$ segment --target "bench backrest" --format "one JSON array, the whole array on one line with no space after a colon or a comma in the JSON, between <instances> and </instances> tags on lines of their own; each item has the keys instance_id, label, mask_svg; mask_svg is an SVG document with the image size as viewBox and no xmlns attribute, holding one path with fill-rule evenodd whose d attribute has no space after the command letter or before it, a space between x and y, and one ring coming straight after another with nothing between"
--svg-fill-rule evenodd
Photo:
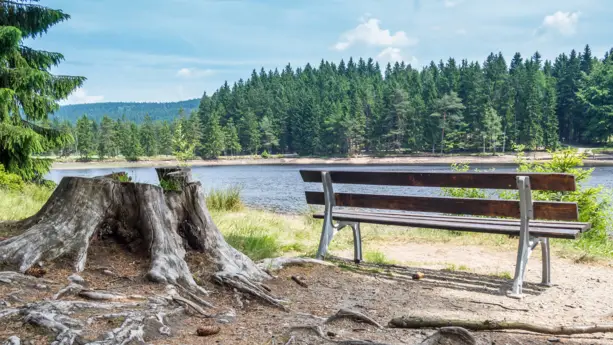
<instances>
[{"instance_id":1,"label":"bench backrest","mask_svg":"<svg viewBox=\"0 0 613 345\"><path fill-rule=\"evenodd\" d=\"M529 188L533 190L558 191L576 191L575 177L571 174L543 173L469 172L412 172L378 171L301 170L299 170L304 182L318 182L324 184L324 190L331 192L330 202L335 206L425 212L501 217L520 218L520 200L477 199L369 194L337 193L332 192L332 183L369 185L431 187L499 189L518 189L517 177L529 177ZM531 203L533 214L531 218L536 219L574 221L578 221L578 209L576 203L560 202L545 202L537 201ZM325 193L306 191L307 204L325 205ZM324 173L326 171L329 181L325 181Z\"/></svg>"}]
</instances>

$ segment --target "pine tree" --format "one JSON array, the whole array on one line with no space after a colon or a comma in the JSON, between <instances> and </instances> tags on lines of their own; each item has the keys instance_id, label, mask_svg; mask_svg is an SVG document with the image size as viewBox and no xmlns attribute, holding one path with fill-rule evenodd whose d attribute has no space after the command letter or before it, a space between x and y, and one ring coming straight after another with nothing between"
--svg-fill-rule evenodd
<instances>
[{"instance_id":1,"label":"pine tree","mask_svg":"<svg viewBox=\"0 0 613 345\"><path fill-rule=\"evenodd\" d=\"M115 124L113 120L109 117L105 115L102 119L100 125L100 133L98 142L97 149L98 158L102 160L107 157L111 157L115 156L117 149L117 145L115 141L116 134L115 131Z\"/></svg>"},{"instance_id":2,"label":"pine tree","mask_svg":"<svg viewBox=\"0 0 613 345\"><path fill-rule=\"evenodd\" d=\"M259 149L260 137L260 131L258 122L255 114L250 108L240 120L240 130L239 134L241 139L241 144L244 149L248 152L253 154L257 154Z\"/></svg>"},{"instance_id":3,"label":"pine tree","mask_svg":"<svg viewBox=\"0 0 613 345\"><path fill-rule=\"evenodd\" d=\"M194 145L196 154L201 153L203 133L202 124L201 119L196 111L190 113L189 118L185 119L184 126L184 130L186 135L186 139L192 144Z\"/></svg>"},{"instance_id":4,"label":"pine tree","mask_svg":"<svg viewBox=\"0 0 613 345\"><path fill-rule=\"evenodd\" d=\"M202 146L202 156L206 158L216 158L220 156L224 149L225 142L224 133L220 125L220 114L223 112L219 109L208 114L204 119L204 129L202 137L204 143Z\"/></svg>"},{"instance_id":5,"label":"pine tree","mask_svg":"<svg viewBox=\"0 0 613 345\"><path fill-rule=\"evenodd\" d=\"M499 138L501 137L502 133L502 123L501 118L493 107L487 106L483 118L483 151L485 154L486 147L486 143L491 147L492 153L496 154L496 148L499 142Z\"/></svg>"},{"instance_id":6,"label":"pine tree","mask_svg":"<svg viewBox=\"0 0 613 345\"><path fill-rule=\"evenodd\" d=\"M163 155L173 155L172 141L173 135L170 125L166 120L162 122L156 122L156 132L158 140L159 146L159 153Z\"/></svg>"},{"instance_id":7,"label":"pine tree","mask_svg":"<svg viewBox=\"0 0 613 345\"><path fill-rule=\"evenodd\" d=\"M445 148L449 146L453 147L454 142L448 143L445 142L445 131L451 132L461 124L462 120L462 115L461 111L465 108L460 99L455 92L443 95L441 98L435 101L433 106L436 111L429 116L438 119L441 131L440 152L443 153Z\"/></svg>"},{"instance_id":8,"label":"pine tree","mask_svg":"<svg viewBox=\"0 0 613 345\"><path fill-rule=\"evenodd\" d=\"M187 136L183 128L183 122L179 118L175 123L175 128L172 140L173 146L173 152L177 160L182 162L193 158L195 151L195 143L191 143L187 138Z\"/></svg>"},{"instance_id":9,"label":"pine tree","mask_svg":"<svg viewBox=\"0 0 613 345\"><path fill-rule=\"evenodd\" d=\"M272 122L268 116L264 116L260 122L260 126L262 145L268 153L272 153L272 148L278 146L279 141L274 130Z\"/></svg>"},{"instance_id":10,"label":"pine tree","mask_svg":"<svg viewBox=\"0 0 613 345\"><path fill-rule=\"evenodd\" d=\"M243 150L242 149L238 135L238 132L234 123L233 119L229 119L224 129L224 149L232 155L239 153Z\"/></svg>"},{"instance_id":11,"label":"pine tree","mask_svg":"<svg viewBox=\"0 0 613 345\"><path fill-rule=\"evenodd\" d=\"M48 115L58 109L58 101L67 97L72 91L81 86L85 78L52 75L49 71L63 60L63 56L59 53L35 50L23 45L24 40L42 36L52 26L70 18L68 14L35 4L28 0L15 0L11 1L0 1L0 64L0 107L0 163L9 172L15 173L27 180L41 179L51 167L51 161L33 157L56 146L63 146L73 140L70 134L47 127L36 125L47 120Z\"/></svg>"},{"instance_id":12,"label":"pine tree","mask_svg":"<svg viewBox=\"0 0 613 345\"><path fill-rule=\"evenodd\" d=\"M579 100L586 111L587 118L589 119L584 136L585 142L592 143L610 143L613 130L613 91L613 59L609 58L603 62L594 64L592 73L587 77L578 93Z\"/></svg>"},{"instance_id":13,"label":"pine tree","mask_svg":"<svg viewBox=\"0 0 613 345\"><path fill-rule=\"evenodd\" d=\"M81 158L86 161L91 159L91 157L95 152L95 147L94 136L92 128L92 121L86 116L88 115L83 115L77 122L77 149Z\"/></svg>"},{"instance_id":14,"label":"pine tree","mask_svg":"<svg viewBox=\"0 0 613 345\"><path fill-rule=\"evenodd\" d=\"M140 143L143 150L145 156L151 157L157 155L158 151L158 144L157 146L158 139L156 135L154 126L150 116L148 114L144 116L144 120L140 128Z\"/></svg>"}]
</instances>

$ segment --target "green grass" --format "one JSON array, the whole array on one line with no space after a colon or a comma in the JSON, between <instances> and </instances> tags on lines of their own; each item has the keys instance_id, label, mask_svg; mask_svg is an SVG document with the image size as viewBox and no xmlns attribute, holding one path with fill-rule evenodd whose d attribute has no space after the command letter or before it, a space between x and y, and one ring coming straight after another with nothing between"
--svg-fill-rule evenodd
<instances>
[{"instance_id":1,"label":"green grass","mask_svg":"<svg viewBox=\"0 0 613 345\"><path fill-rule=\"evenodd\" d=\"M364 258L366 262L377 264L393 264L394 262L386 257L384 253L380 251L376 250L374 251L368 251L364 253Z\"/></svg>"},{"instance_id":2,"label":"green grass","mask_svg":"<svg viewBox=\"0 0 613 345\"><path fill-rule=\"evenodd\" d=\"M459 271L463 271L468 272L472 270L467 266L465 265L447 264L446 263L446 267L442 270L444 270L452 272Z\"/></svg>"},{"instance_id":3,"label":"green grass","mask_svg":"<svg viewBox=\"0 0 613 345\"><path fill-rule=\"evenodd\" d=\"M24 219L36 213L44 204L50 196L53 190L50 188L33 184L25 184L22 190L10 190L0 188L0 221L7 221Z\"/></svg>"},{"instance_id":4,"label":"green grass","mask_svg":"<svg viewBox=\"0 0 613 345\"><path fill-rule=\"evenodd\" d=\"M320 236L322 221L311 218L312 210L301 215L286 215L244 208L240 198L240 189L232 188L227 190L214 190L209 193L206 200L214 221L229 243L255 260L279 255L312 256L316 252ZM448 243L454 245L475 245L495 248L495 250L516 250L518 240L505 236L467 232L455 233L448 231L429 229L412 229L390 226L362 224L362 233L365 261L375 263L389 263L393 261L382 252L373 249L392 244L400 246L405 244L409 246L424 243ZM12 191L0 189L0 221L17 220L31 216L41 208L53 191L49 188L27 184L22 191ZM572 259L579 263L592 263L600 260L613 258L613 243L592 242L587 239L579 241L551 239L552 250L556 255ZM330 250L333 255L342 252L351 254L353 250L353 238L350 230L344 229L337 234L331 244ZM469 269L461 265L447 268L461 271Z\"/></svg>"},{"instance_id":5,"label":"green grass","mask_svg":"<svg viewBox=\"0 0 613 345\"><path fill-rule=\"evenodd\" d=\"M223 189L213 189L207 193L206 198L207 207L212 211L238 211L244 208L240 195L241 193L241 188L236 186Z\"/></svg>"},{"instance_id":6,"label":"green grass","mask_svg":"<svg viewBox=\"0 0 613 345\"><path fill-rule=\"evenodd\" d=\"M510 272L506 271L500 271L502 272L497 272L489 275L496 277L504 279L509 279L507 280L513 279L513 275Z\"/></svg>"}]
</instances>

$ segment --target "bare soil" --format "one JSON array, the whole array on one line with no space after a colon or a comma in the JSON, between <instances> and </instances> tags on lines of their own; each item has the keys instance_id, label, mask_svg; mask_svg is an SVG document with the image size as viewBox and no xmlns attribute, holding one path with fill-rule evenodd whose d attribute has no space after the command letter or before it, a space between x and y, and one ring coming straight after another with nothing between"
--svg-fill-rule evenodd
<instances>
[{"instance_id":1,"label":"bare soil","mask_svg":"<svg viewBox=\"0 0 613 345\"><path fill-rule=\"evenodd\" d=\"M435 330L378 329L373 326L345 319L324 324L323 320L345 307L368 315L384 326L395 316L433 316L482 320L508 320L547 324L613 324L613 294L609 291L613 278L613 267L605 263L578 264L570 260L554 257L552 265L554 287L540 287L540 253L536 250L529 264L523 300L510 299L504 295L512 282L501 273L513 271L515 253L485 247L406 243L379 247L391 259L405 263L401 266L389 265L355 264L340 258L333 261L337 266L290 267L274 273L278 276L266 283L273 294L288 301L289 312L282 311L208 281L208 272L201 272L198 255L188 257L192 272L199 272L200 283L212 293L207 300L216 305L210 314L225 315L210 318L188 315L174 322L173 336L148 340L152 344L258 344L285 344L293 337L293 344L331 344L331 340L362 339L387 344L418 344ZM91 248L87 268L82 275L91 287L119 293L149 296L161 294L165 287L147 282L142 276L149 264L118 245L99 243ZM522 332L475 332L479 344L549 344L554 340L567 344L613 344L613 334L594 334L569 337L538 335ZM9 300L9 293L19 297L23 302L9 301L13 307L37 300L49 298L67 283L67 277L72 274L66 261L46 265L47 288L18 287L0 284L0 300ZM24 325L17 315L0 323L0 341L15 334L36 344L49 344L53 337L32 326ZM91 341L104 331L117 327L117 320L93 323L86 331L84 338ZM198 337L195 330L200 327L217 325L222 329L217 335ZM313 331L291 329L298 326L320 326L329 341L318 337ZM292 280L291 276L299 276L308 285L304 288ZM410 276L418 271L424 273L424 279L414 281ZM106 268L118 274L115 278L101 271ZM75 318L85 319L90 315L86 310ZM341 255L349 258L352 253L346 252Z\"/></svg>"}]
</instances>

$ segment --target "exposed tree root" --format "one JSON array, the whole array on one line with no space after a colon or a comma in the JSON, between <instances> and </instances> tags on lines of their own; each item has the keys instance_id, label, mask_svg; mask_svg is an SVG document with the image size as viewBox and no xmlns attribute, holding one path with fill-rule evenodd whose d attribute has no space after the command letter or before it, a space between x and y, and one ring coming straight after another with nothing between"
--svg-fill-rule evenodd
<instances>
[{"instance_id":1,"label":"exposed tree root","mask_svg":"<svg viewBox=\"0 0 613 345\"><path fill-rule=\"evenodd\" d=\"M477 343L475 338L466 329L459 327L443 327L436 332L432 335L424 340L420 345L442 345L446 344L461 345L476 345Z\"/></svg>"},{"instance_id":2,"label":"exposed tree root","mask_svg":"<svg viewBox=\"0 0 613 345\"><path fill-rule=\"evenodd\" d=\"M413 329L422 328L435 328L451 326L464 328L470 330L477 331L500 330L521 330L544 334L559 335L566 335L596 333L602 333L613 332L613 324L603 325L556 326L542 325L527 323L508 321L494 321L490 320L482 321L455 319L410 317L393 318L389 323L389 327L400 328L409 328Z\"/></svg>"},{"instance_id":3,"label":"exposed tree root","mask_svg":"<svg viewBox=\"0 0 613 345\"><path fill-rule=\"evenodd\" d=\"M340 309L337 313L329 317L325 322L328 323L338 319L344 318L348 318L366 323L373 325L381 329L383 326L373 319L368 316L358 312L347 309Z\"/></svg>"},{"instance_id":4,"label":"exposed tree root","mask_svg":"<svg viewBox=\"0 0 613 345\"><path fill-rule=\"evenodd\" d=\"M186 305L206 315L203 309L199 305L180 296L174 286L168 285L167 290L168 294L161 297L153 297L140 302L114 302L118 295L107 296L100 294L97 299L103 298L112 302L51 300L28 304L18 309L4 309L0 317L21 315L24 322L46 329L55 335L54 345L68 345L84 343L82 336L85 327L99 320L122 319L121 325L103 335L101 340L87 343L95 345L113 345L126 344L131 342L140 343L146 343L146 339L150 339L162 336L171 336L171 329L167 323L169 317L177 315L185 311L184 307L177 307L173 302ZM108 311L113 311L92 316L85 321L80 321L72 316L77 312L82 311L88 309L93 312Z\"/></svg>"},{"instance_id":5,"label":"exposed tree root","mask_svg":"<svg viewBox=\"0 0 613 345\"><path fill-rule=\"evenodd\" d=\"M247 293L259 299L264 301L273 306L285 311L289 311L284 304L286 301L273 297L266 288L264 288L261 284L255 283L240 274L230 274L221 272L214 275L215 281L222 285L226 285L242 292Z\"/></svg>"},{"instance_id":6,"label":"exposed tree root","mask_svg":"<svg viewBox=\"0 0 613 345\"><path fill-rule=\"evenodd\" d=\"M261 260L257 264L258 267L264 270L278 270L284 267L297 266L303 266L311 264L315 264L329 266L335 266L332 263L321 260L314 259L310 258L288 257L279 257L277 258L270 258Z\"/></svg>"}]
</instances>

